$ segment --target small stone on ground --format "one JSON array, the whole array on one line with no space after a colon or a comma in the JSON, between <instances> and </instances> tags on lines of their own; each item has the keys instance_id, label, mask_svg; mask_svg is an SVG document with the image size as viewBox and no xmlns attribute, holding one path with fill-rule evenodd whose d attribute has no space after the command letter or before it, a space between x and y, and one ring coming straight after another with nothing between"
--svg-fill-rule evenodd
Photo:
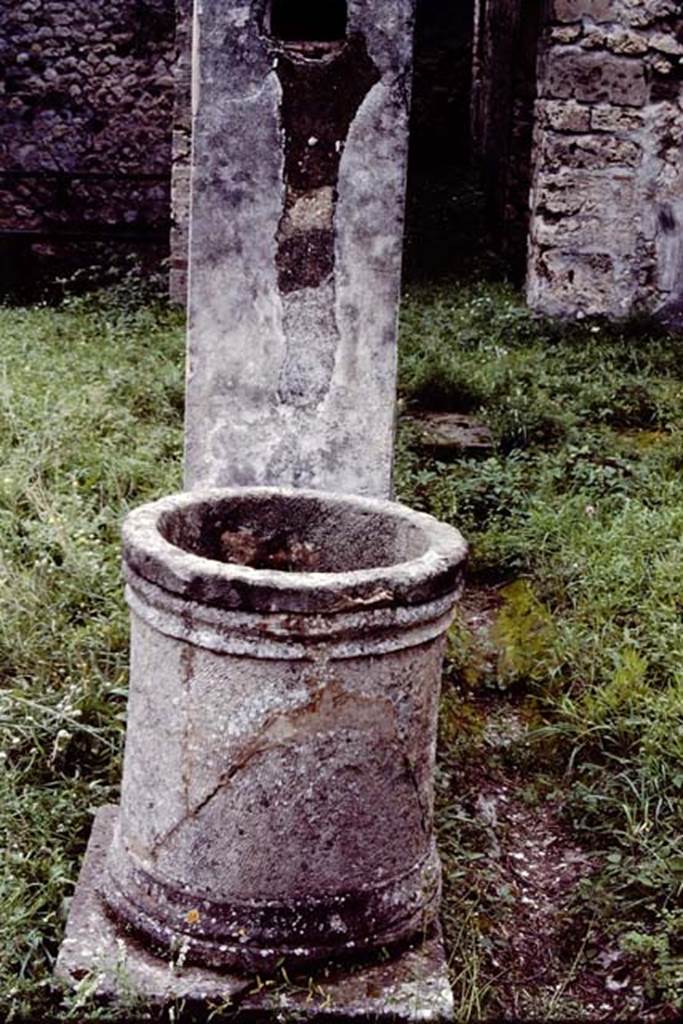
<instances>
[{"instance_id":1,"label":"small stone on ground","mask_svg":"<svg viewBox=\"0 0 683 1024\"><path fill-rule=\"evenodd\" d=\"M491 453L494 448L493 436L487 425L470 415L452 412L423 412L409 417L409 421L417 428L420 446L436 457L443 459L449 459L463 454L484 455Z\"/></svg>"}]
</instances>

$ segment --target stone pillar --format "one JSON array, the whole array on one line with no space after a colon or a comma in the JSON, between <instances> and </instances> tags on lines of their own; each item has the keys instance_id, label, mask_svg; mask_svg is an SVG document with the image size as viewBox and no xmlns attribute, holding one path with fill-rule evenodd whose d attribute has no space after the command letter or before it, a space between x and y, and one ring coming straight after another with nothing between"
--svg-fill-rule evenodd
<instances>
[{"instance_id":1,"label":"stone pillar","mask_svg":"<svg viewBox=\"0 0 683 1024\"><path fill-rule=\"evenodd\" d=\"M413 0L342 0L323 5L302 0L254 0L247 4L200 0L195 7L195 68L185 486L272 484L306 486L378 496L390 495L394 423L397 307L399 297L406 162Z\"/></svg>"},{"instance_id":2,"label":"stone pillar","mask_svg":"<svg viewBox=\"0 0 683 1024\"><path fill-rule=\"evenodd\" d=\"M528 301L534 309L556 316L606 315L620 317L636 312L654 312L683 302L683 126L681 73L683 16L678 0L554 0L541 60L528 277Z\"/></svg>"}]
</instances>

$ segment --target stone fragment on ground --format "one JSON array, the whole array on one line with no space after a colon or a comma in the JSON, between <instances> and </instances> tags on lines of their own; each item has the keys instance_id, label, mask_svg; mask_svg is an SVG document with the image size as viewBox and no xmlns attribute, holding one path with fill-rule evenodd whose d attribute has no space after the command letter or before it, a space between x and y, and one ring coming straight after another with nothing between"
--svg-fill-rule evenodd
<instances>
[{"instance_id":1,"label":"stone fragment on ground","mask_svg":"<svg viewBox=\"0 0 683 1024\"><path fill-rule=\"evenodd\" d=\"M407 420L416 427L420 447L434 456L443 460L451 459L463 454L476 455L488 455L494 450L493 436L488 426L472 415L455 412L427 411L411 415Z\"/></svg>"}]
</instances>

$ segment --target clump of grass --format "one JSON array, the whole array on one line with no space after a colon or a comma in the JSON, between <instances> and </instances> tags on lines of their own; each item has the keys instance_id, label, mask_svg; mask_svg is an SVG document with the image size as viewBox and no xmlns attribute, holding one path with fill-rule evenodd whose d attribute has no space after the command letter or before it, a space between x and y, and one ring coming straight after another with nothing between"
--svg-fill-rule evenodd
<instances>
[{"instance_id":1,"label":"clump of grass","mask_svg":"<svg viewBox=\"0 0 683 1024\"><path fill-rule=\"evenodd\" d=\"M532 316L512 291L503 287L474 286L460 290L425 290L410 297L404 310L401 377L405 405L478 412L494 429L498 449L486 460L463 458L447 465L425 460L409 427L399 444L399 496L458 525L472 542L472 582L499 580L503 607L498 619L497 685L530 694L543 719L527 736L526 765L531 775L540 763L556 771L571 821L602 864L584 890L585 907L598 908L602 927L631 950L641 948L652 999L680 1000L683 987L678 930L683 882L679 842L683 824L683 486L681 453L683 413L683 340L644 324L588 324L559 327ZM446 739L441 756L446 763L468 755Z\"/></svg>"},{"instance_id":2,"label":"clump of grass","mask_svg":"<svg viewBox=\"0 0 683 1024\"><path fill-rule=\"evenodd\" d=\"M114 799L119 780L128 660L128 628L119 569L119 527L127 508L179 487L183 382L182 327L179 316L158 305L140 304L128 282L109 294L67 299L60 308L0 308L3 361L0 379L0 815L6 860L0 883L0 1004L5 1019L55 1019L57 1002L51 992L51 971L63 929L63 901L72 891L94 808Z\"/></svg>"},{"instance_id":3,"label":"clump of grass","mask_svg":"<svg viewBox=\"0 0 683 1024\"><path fill-rule=\"evenodd\" d=\"M531 446L551 446L588 427L612 426L663 429L679 421L682 389L677 362L682 346L653 326L651 332L634 337L628 324L593 323L561 325L535 317L522 304L517 293L508 286L475 284L462 288L415 289L404 302L400 382L405 401L427 408L447 408L460 412L484 410L504 452Z\"/></svg>"},{"instance_id":4,"label":"clump of grass","mask_svg":"<svg viewBox=\"0 0 683 1024\"><path fill-rule=\"evenodd\" d=\"M601 863L581 898L625 947L644 964L654 1000L676 1000L680 883L681 706L683 542L682 344L641 325L557 327L531 316L511 289L490 285L414 292L404 307L401 376L404 402L479 412L494 428L498 448L485 460L465 458L445 466L424 458L409 427L401 429L397 460L399 497L458 525L472 542L472 580L504 582L497 687L532 695L535 724L517 758L534 788L536 758L565 795L567 813ZM126 282L105 296L66 300L60 308L0 309L3 363L0 379L0 674L0 826L6 839L6 869L1 876L0 1005L7 1019L55 1019L67 1012L50 988L53 963L64 928L63 899L72 893L94 808L117 798L124 721L129 637L119 572L119 525L128 507L179 488L183 363L181 318L155 302L140 303ZM483 933L475 877L478 820L450 798L463 764L481 749L481 718L451 680L446 687L439 772L440 829L446 874L444 917L450 937L461 1020L482 1018L495 981L486 971L491 937Z\"/></svg>"}]
</instances>

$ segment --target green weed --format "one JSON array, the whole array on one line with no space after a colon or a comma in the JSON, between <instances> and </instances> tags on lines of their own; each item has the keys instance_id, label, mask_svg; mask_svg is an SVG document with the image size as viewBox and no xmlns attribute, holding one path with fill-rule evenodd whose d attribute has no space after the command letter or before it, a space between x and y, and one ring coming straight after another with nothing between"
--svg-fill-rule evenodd
<instances>
[{"instance_id":1,"label":"green weed","mask_svg":"<svg viewBox=\"0 0 683 1024\"><path fill-rule=\"evenodd\" d=\"M137 301L128 282L106 297L70 298L59 308L0 308L3 357L0 382L0 826L4 839L4 869L0 874L0 1004L4 1019L54 1019L58 1000L52 992L52 969L64 925L64 899L71 895L95 808L116 798L124 723L128 652L128 629L120 576L119 527L127 508L179 486L183 379L182 326L177 314Z\"/></svg>"},{"instance_id":2,"label":"green weed","mask_svg":"<svg viewBox=\"0 0 683 1024\"><path fill-rule=\"evenodd\" d=\"M503 585L497 662L455 627L446 682L438 781L440 834L445 870L444 915L460 1020L480 1020L495 1003L494 916L477 875L486 830L459 798L464 765L495 756L486 745L482 717L458 681L530 695L535 713L522 749L512 751L531 801L550 785L562 791L569 817L600 865L580 894L584 909L641 964L653 1000L675 1006L679 989L681 866L683 627L683 394L681 342L644 324L557 326L531 316L508 287L473 285L411 292L403 311L401 386L404 405L478 411L494 428L497 450L482 462L467 457L447 465L425 459L410 428L401 428L397 456L398 496L459 526L472 544L471 579ZM119 572L119 526L126 509L179 487L183 385L182 325L178 315L153 302L140 303L125 281L106 297L68 298L60 308L0 309L3 361L0 377L0 823L6 841L0 884L0 1004L7 1019L78 1015L78 1000L63 1005L51 988L51 971L64 927L63 900L72 893L94 808L117 798L124 719L129 637ZM558 1013L570 1005L561 986L550 996ZM564 976L573 977L575 949Z\"/></svg>"},{"instance_id":3,"label":"green weed","mask_svg":"<svg viewBox=\"0 0 683 1024\"><path fill-rule=\"evenodd\" d=\"M582 892L585 908L598 908L600 926L640 953L652 1000L681 1001L680 901L683 894L680 839L683 825L683 492L681 445L683 414L683 341L646 324L554 326L532 316L509 288L476 285L458 290L444 288L413 293L404 309L401 376L404 404L479 413L494 429L499 450L483 462L468 457L446 465L426 459L409 428L401 438L397 465L400 497L459 526L472 542L471 582L499 580L502 605L494 632L498 648L497 685L529 692L542 719L524 737L527 748L516 755L531 780L541 765L556 772L570 820L601 865ZM455 626L451 674L467 686L480 677L478 644ZM460 763L480 755L477 739L466 732L455 742L447 731L442 738L442 762ZM463 821L446 827L463 836Z\"/></svg>"}]
</instances>

